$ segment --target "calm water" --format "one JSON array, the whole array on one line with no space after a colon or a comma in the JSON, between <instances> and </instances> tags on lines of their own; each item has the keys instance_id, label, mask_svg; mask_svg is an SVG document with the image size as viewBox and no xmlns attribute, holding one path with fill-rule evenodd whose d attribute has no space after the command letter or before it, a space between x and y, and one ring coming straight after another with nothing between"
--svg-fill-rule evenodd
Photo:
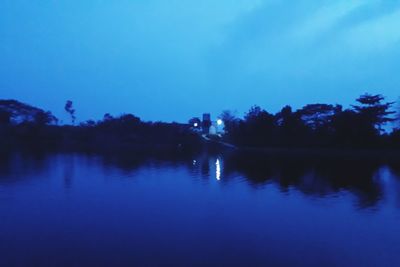
<instances>
[{"instance_id":1,"label":"calm water","mask_svg":"<svg viewBox=\"0 0 400 267\"><path fill-rule=\"evenodd\" d=\"M231 154L202 154L194 156L165 158L109 157L77 155L27 155L15 154L0 158L0 266L194 266L400 266L400 181L398 164L386 165L364 161L256 158Z\"/></svg>"}]
</instances>

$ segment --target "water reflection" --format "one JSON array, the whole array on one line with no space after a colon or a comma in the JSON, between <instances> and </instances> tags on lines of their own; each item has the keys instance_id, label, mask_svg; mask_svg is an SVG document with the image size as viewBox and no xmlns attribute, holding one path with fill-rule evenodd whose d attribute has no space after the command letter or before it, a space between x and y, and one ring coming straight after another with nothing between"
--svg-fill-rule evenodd
<instances>
[{"instance_id":1,"label":"water reflection","mask_svg":"<svg viewBox=\"0 0 400 267\"><path fill-rule=\"evenodd\" d=\"M369 161L347 160L337 159L333 160L309 159L280 158L280 159L273 158L265 159L251 158L234 155L232 159L233 172L239 170L254 184L261 184L267 181L271 181L278 184L283 191L293 188L307 195L322 197L345 191L351 192L356 198L358 207L371 207L377 204L382 197L383 194L381 181L378 176L382 167L380 163Z\"/></svg>"},{"instance_id":2,"label":"water reflection","mask_svg":"<svg viewBox=\"0 0 400 267\"><path fill-rule=\"evenodd\" d=\"M248 186L255 188L263 188L264 185L272 183L279 187L280 191L283 193L295 190L307 196L318 197L322 198L344 192L350 192L356 199L355 204L357 208L375 207L385 196L382 173L386 169L390 169L390 178L400 180L400 165L395 162L383 163L378 161L366 160L325 159L270 157L235 153L213 154L203 152L195 155L122 155L51 155L38 153L34 154L14 154L2 155L0 159L0 185L4 186L36 177L41 177L45 179L58 170L62 169L63 184L66 189L73 187L76 164L76 158L85 158L85 164L100 167L104 173L108 173L110 169L118 169L127 176L131 175L143 168L167 168L178 169L185 168L191 173L192 177L199 177L203 179L214 179L223 183L236 182L238 177L245 180Z\"/></svg>"},{"instance_id":3,"label":"water reflection","mask_svg":"<svg viewBox=\"0 0 400 267\"><path fill-rule=\"evenodd\" d=\"M51 154L12 154L0 156L0 235L0 266L28 266L33 262L38 266L156 266L163 265L178 266L208 265L228 266L398 266L400 243L398 224L400 217L400 165L395 162L385 162L350 159L294 158L257 156L250 154L204 152L197 154L137 154L115 155Z\"/></svg>"},{"instance_id":4,"label":"water reflection","mask_svg":"<svg viewBox=\"0 0 400 267\"><path fill-rule=\"evenodd\" d=\"M64 179L64 185L65 189L68 189L72 187L73 180L74 176L75 163L73 158L69 157L71 158L67 158L65 163L63 179Z\"/></svg>"},{"instance_id":5,"label":"water reflection","mask_svg":"<svg viewBox=\"0 0 400 267\"><path fill-rule=\"evenodd\" d=\"M45 153L35 152L37 153L26 153L22 154L18 153L9 153L0 155L0 184L11 184L19 182L23 182L38 176L45 178L51 169L50 166L52 164L55 166L57 162L54 157L49 157L49 155Z\"/></svg>"},{"instance_id":6,"label":"water reflection","mask_svg":"<svg viewBox=\"0 0 400 267\"><path fill-rule=\"evenodd\" d=\"M201 174L206 178L213 176L213 172L215 172L215 178L220 181L223 176L223 181L227 183L231 180L239 176L245 178L248 184L255 188L271 183L277 184L282 192L287 192L291 189L297 190L306 195L314 197L324 197L334 195L344 191L349 192L355 197L356 201L355 205L359 208L371 208L378 204L380 200L384 198L383 183L381 177L381 173L388 167L384 163L372 160L342 159L289 158L281 157L273 157L257 156L246 154L228 153L230 154L216 155L205 154L201 155L195 160L197 162L191 168L201 168ZM398 178L400 174L396 164L393 163L390 165L393 170L392 175Z\"/></svg>"},{"instance_id":7,"label":"water reflection","mask_svg":"<svg viewBox=\"0 0 400 267\"><path fill-rule=\"evenodd\" d=\"M215 165L216 163L216 179L219 180L221 179L221 168L220 161L221 160L217 159Z\"/></svg>"}]
</instances>

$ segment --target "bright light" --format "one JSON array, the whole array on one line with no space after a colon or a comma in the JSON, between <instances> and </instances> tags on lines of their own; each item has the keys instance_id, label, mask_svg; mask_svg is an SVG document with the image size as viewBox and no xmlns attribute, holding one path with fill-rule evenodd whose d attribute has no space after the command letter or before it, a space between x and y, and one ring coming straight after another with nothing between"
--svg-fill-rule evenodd
<instances>
[{"instance_id":1,"label":"bright light","mask_svg":"<svg viewBox=\"0 0 400 267\"><path fill-rule=\"evenodd\" d=\"M194 127L198 127L198 123L194 123Z\"/></svg>"},{"instance_id":2,"label":"bright light","mask_svg":"<svg viewBox=\"0 0 400 267\"><path fill-rule=\"evenodd\" d=\"M223 121L220 119L218 119L217 122L218 125L222 125Z\"/></svg>"},{"instance_id":3,"label":"bright light","mask_svg":"<svg viewBox=\"0 0 400 267\"><path fill-rule=\"evenodd\" d=\"M217 159L216 162L216 179L219 180L221 179L221 168L219 159Z\"/></svg>"}]
</instances>

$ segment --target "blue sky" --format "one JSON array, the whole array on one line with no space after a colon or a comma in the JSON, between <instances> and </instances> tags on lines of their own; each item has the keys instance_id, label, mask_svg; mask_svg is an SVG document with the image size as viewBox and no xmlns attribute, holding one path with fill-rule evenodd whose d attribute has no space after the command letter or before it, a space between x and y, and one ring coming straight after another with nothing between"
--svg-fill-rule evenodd
<instances>
[{"instance_id":1,"label":"blue sky","mask_svg":"<svg viewBox=\"0 0 400 267\"><path fill-rule=\"evenodd\" d=\"M102 0L0 0L0 98L14 98L49 110L62 119L66 118L63 109L66 99L72 99L75 104L78 120L99 119L107 112L113 114L132 113L146 120L184 121L203 112L210 112L215 116L225 109L235 110L240 117L252 105L257 104L273 113L288 103L296 109L308 103L336 103L351 104L357 96L365 92L382 93L390 100L397 100L400 95L400 1L380 0L291 1L275 0L196 0L135 0L106 1Z\"/></svg>"}]
</instances>

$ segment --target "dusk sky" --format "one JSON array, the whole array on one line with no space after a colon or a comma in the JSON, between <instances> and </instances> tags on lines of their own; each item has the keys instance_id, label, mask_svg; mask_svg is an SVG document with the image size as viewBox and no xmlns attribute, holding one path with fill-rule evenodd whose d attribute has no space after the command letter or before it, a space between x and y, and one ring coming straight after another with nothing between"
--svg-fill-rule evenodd
<instances>
[{"instance_id":1,"label":"dusk sky","mask_svg":"<svg viewBox=\"0 0 400 267\"><path fill-rule=\"evenodd\" d=\"M132 113L145 120L186 121L193 116L199 116L204 112L211 112L214 117L226 109L236 110L239 117L253 105L257 104L274 113L287 103L297 108L309 103L340 103L348 106L363 92L380 93L395 101L400 95L400 0L343 0L329 1L301 0L291 1L269 0L205 0L201 1L177 0L120 0L116 1L88 0L83 1L61 0L0 0L0 99L16 99L51 111L65 121L64 103L69 99L75 103L78 120L99 119L107 112L113 114Z\"/></svg>"}]
</instances>

